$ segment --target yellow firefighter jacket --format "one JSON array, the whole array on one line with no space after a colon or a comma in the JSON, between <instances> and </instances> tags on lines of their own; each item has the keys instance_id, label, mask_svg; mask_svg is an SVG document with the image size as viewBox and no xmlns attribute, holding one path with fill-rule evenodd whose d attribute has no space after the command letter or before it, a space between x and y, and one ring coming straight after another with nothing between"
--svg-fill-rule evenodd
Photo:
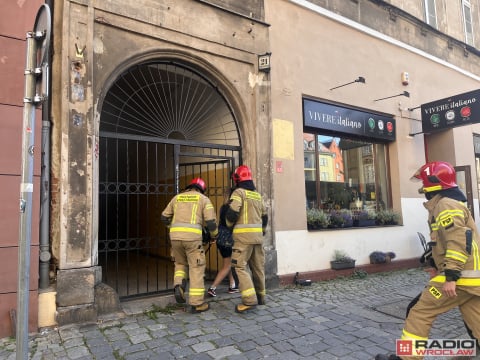
<instances>
[{"instance_id":1,"label":"yellow firefighter jacket","mask_svg":"<svg viewBox=\"0 0 480 360\"><path fill-rule=\"evenodd\" d=\"M213 206L209 198L201 193L194 189L190 189L175 196L169 203L162 213L162 218L167 219L170 221L169 230L171 240L178 240L193 241L202 239L202 230L205 223L207 223L210 233L213 237L217 235L216 218L216 214Z\"/></svg>"},{"instance_id":2,"label":"yellow firefighter jacket","mask_svg":"<svg viewBox=\"0 0 480 360\"><path fill-rule=\"evenodd\" d=\"M457 285L472 286L480 286L480 270L479 235L475 223L469 210L462 202L437 194L430 200L423 204L429 212L429 218L428 222L431 230L432 250L432 255L439 271L452 270L461 272L461 277L457 281ZM439 275L430 280L434 282L445 282L445 275ZM471 231L471 236L467 236L467 231Z\"/></svg>"},{"instance_id":3,"label":"yellow firefighter jacket","mask_svg":"<svg viewBox=\"0 0 480 360\"><path fill-rule=\"evenodd\" d=\"M236 188L230 196L230 208L240 214L233 228L233 236L234 240L238 239L243 242L249 244L261 244L263 240L262 216L266 215L266 209L261 194L255 191L248 190L241 188Z\"/></svg>"}]
</instances>

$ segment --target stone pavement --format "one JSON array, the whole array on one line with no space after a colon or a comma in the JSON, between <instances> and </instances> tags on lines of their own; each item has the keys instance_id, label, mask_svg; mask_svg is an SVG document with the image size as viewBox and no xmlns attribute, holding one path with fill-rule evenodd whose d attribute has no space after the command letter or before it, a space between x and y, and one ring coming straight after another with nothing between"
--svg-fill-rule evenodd
<instances>
[{"instance_id":1,"label":"stone pavement","mask_svg":"<svg viewBox=\"0 0 480 360\"><path fill-rule=\"evenodd\" d=\"M234 305L240 301L239 294L227 294L226 287L217 289L218 297L209 299L211 310L201 314L191 314L173 305L161 307L156 305L158 298L153 298L123 304L125 311L92 324L76 324L53 329L46 329L32 336L29 345L31 359L123 359L127 360L140 359L259 359L263 358L293 360L298 359L373 359L376 353L395 352L395 340L400 336L406 307L410 300L420 292L429 276L419 269L372 274L362 278L362 273L346 278L314 283L310 286L288 286L269 291L266 304L248 313L240 314L234 313ZM468 338L458 311L454 310L441 316L434 324L430 338L439 339ZM12 338L0 339L0 359L15 359L15 343Z\"/></svg>"}]
</instances>

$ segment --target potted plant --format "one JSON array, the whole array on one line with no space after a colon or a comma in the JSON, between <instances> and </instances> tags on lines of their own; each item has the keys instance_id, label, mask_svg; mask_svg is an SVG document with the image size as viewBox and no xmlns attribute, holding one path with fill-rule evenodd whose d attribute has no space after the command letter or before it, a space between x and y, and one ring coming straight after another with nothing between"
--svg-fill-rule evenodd
<instances>
[{"instance_id":1,"label":"potted plant","mask_svg":"<svg viewBox=\"0 0 480 360\"><path fill-rule=\"evenodd\" d=\"M330 260L331 268L331 269L336 270L352 268L356 267L355 266L355 262L356 260L350 257L345 251L341 250L335 250L331 262Z\"/></svg>"},{"instance_id":2,"label":"potted plant","mask_svg":"<svg viewBox=\"0 0 480 360\"><path fill-rule=\"evenodd\" d=\"M349 227L353 226L353 218L352 213L350 210L346 209L342 209L338 210L332 210L330 213L330 227L335 228L345 227Z\"/></svg>"},{"instance_id":3,"label":"potted plant","mask_svg":"<svg viewBox=\"0 0 480 360\"><path fill-rule=\"evenodd\" d=\"M310 229L319 229L326 228L329 226L330 222L330 216L322 210L313 208L307 210L307 228Z\"/></svg>"},{"instance_id":4,"label":"potted plant","mask_svg":"<svg viewBox=\"0 0 480 360\"><path fill-rule=\"evenodd\" d=\"M370 210L361 210L357 215L355 220L354 221L354 226L364 227L367 226L374 226L376 225L376 221L377 215L376 211L372 209L368 209Z\"/></svg>"},{"instance_id":5,"label":"potted plant","mask_svg":"<svg viewBox=\"0 0 480 360\"><path fill-rule=\"evenodd\" d=\"M370 260L370 264L374 264L389 263L397 256L394 252L389 252L373 251L369 256Z\"/></svg>"},{"instance_id":6,"label":"potted plant","mask_svg":"<svg viewBox=\"0 0 480 360\"><path fill-rule=\"evenodd\" d=\"M382 225L397 225L400 219L400 214L395 211L396 210L390 209L384 209L377 212L376 221L377 224Z\"/></svg>"}]
</instances>

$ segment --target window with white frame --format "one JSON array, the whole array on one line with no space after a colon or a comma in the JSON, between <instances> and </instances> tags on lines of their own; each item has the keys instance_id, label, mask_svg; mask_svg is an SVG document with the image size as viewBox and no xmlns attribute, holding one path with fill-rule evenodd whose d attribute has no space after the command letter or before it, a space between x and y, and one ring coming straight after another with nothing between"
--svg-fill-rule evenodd
<instances>
[{"instance_id":1,"label":"window with white frame","mask_svg":"<svg viewBox=\"0 0 480 360\"><path fill-rule=\"evenodd\" d=\"M468 45L474 45L472 16L470 0L462 0L463 20L464 23L465 41Z\"/></svg>"},{"instance_id":2,"label":"window with white frame","mask_svg":"<svg viewBox=\"0 0 480 360\"><path fill-rule=\"evenodd\" d=\"M437 20L435 4L435 0L424 0L425 12L425 19L427 24L435 28L437 28Z\"/></svg>"}]
</instances>

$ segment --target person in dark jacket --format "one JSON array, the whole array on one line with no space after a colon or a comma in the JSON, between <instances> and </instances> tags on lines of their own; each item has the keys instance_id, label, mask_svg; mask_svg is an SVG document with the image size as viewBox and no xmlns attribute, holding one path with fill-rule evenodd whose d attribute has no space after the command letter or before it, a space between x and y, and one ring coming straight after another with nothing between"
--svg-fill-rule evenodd
<instances>
[{"instance_id":1,"label":"person in dark jacket","mask_svg":"<svg viewBox=\"0 0 480 360\"><path fill-rule=\"evenodd\" d=\"M217 243L217 248L220 253L222 257L222 268L218 272L212 284L208 290L208 295L212 297L217 297L216 289L227 275L229 279L229 284L228 293L232 294L240 292L238 286L239 282L238 277L236 273L235 268L232 268L232 246L224 246ZM229 207L229 202L225 202L221 207L219 211L219 227L226 227L226 214ZM227 193L227 200L229 197L229 193Z\"/></svg>"}]
</instances>

